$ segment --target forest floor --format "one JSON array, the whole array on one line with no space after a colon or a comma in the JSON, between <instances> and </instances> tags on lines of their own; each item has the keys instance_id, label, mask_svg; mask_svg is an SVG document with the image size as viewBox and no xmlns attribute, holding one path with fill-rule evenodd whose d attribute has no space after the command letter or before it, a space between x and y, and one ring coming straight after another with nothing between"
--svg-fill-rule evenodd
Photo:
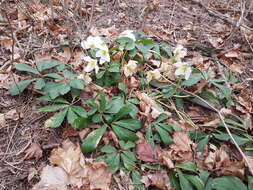
<instances>
[{"instance_id":1,"label":"forest floor","mask_svg":"<svg viewBox=\"0 0 253 190\"><path fill-rule=\"evenodd\" d=\"M244 142L239 144L241 153L228 136L222 139L215 135L210 138L217 147L212 151L211 142L207 145L205 159L209 150L220 154L220 159L212 162L219 162L220 166L210 166L205 162L200 163L195 160L198 155L191 161L210 172L213 178L227 175L236 176L249 186L250 172L247 162L253 167L253 107L253 3L249 0L179 0L126 0L88 0L82 1L64 0L33 0L29 1L8 0L0 2L0 156L0 190L22 190L31 189L40 179L40 171L49 163L48 159L53 149L59 147L65 139L72 139L77 143L79 132L69 127L67 122L57 129L43 127L50 114L33 111L46 104L36 99L41 95L32 89L27 89L22 94L15 96L10 96L8 83L19 81L28 77L15 69L14 63L22 63L30 65L39 60L55 59L70 64L80 59L80 54L74 50L81 48L74 41L86 39L90 35L102 35L110 40L114 39L122 32L129 29L141 31L157 42L167 42L172 48L181 43L188 51L188 59L196 58L201 62L199 68L216 73L216 79L224 77L224 73L231 73L231 77L222 84L231 90L229 95L234 104L228 106L223 102L218 107L230 120L231 132ZM183 110L187 117L199 127L198 131L214 134L220 121L217 113L199 104L188 102ZM142 175L149 179L149 184L143 182L147 187L161 189L171 189L164 184L158 185L152 177L156 177L153 171L151 172L147 169L140 170ZM111 189L131 189L122 178L123 173L116 173L111 181ZM212 88L202 81L198 86L185 87L189 92L199 93L205 89ZM140 151L136 153L141 163L153 163L146 160ZM184 124L187 132L193 128ZM183 125L178 119L174 119L179 125ZM197 140L188 141L192 143L199 144ZM242 134L232 127L241 129ZM232 164L235 168L227 168ZM175 132L172 139L176 140ZM188 171L182 166L182 171ZM176 117L172 109L172 116ZM248 159L246 163L243 155ZM202 130L203 126L209 129ZM223 158L225 153L228 158ZM94 158L93 154L88 156ZM89 188L83 187L79 190ZM226 130L222 131L227 134Z\"/></svg>"}]
</instances>

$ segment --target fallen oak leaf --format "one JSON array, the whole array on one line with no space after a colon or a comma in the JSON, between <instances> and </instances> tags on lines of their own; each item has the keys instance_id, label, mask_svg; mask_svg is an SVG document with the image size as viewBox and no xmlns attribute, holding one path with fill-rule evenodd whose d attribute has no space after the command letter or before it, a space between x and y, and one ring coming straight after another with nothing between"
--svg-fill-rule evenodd
<instances>
[{"instance_id":1,"label":"fallen oak leaf","mask_svg":"<svg viewBox=\"0 0 253 190\"><path fill-rule=\"evenodd\" d=\"M185 131L175 131L173 135L173 142L175 143L170 146L171 150L171 156L172 160L175 160L180 162L189 161L193 159L193 147L194 149L196 145L191 141Z\"/></svg>"}]
</instances>

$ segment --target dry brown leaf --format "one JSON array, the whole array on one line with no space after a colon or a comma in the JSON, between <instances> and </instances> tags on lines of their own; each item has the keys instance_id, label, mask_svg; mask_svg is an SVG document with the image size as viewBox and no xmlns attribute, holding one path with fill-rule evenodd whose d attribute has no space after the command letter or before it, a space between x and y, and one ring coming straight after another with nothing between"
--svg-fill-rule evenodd
<instances>
[{"instance_id":1,"label":"dry brown leaf","mask_svg":"<svg viewBox=\"0 0 253 190\"><path fill-rule=\"evenodd\" d=\"M87 184L90 190L96 189L99 190L109 190L109 187L111 179L111 175L109 172L108 166L103 162L92 162L87 159L85 159L80 149L80 147L74 144L70 140L66 140L62 143L62 147L53 150L49 159L51 163L55 164L60 167L64 169L68 176L69 183L74 186L81 187L85 185L86 188Z\"/></svg>"},{"instance_id":2,"label":"dry brown leaf","mask_svg":"<svg viewBox=\"0 0 253 190\"><path fill-rule=\"evenodd\" d=\"M62 168L58 167L48 166L48 165L42 169L41 178L40 182L35 185L32 189L33 190L68 190L68 186L67 188L68 182L68 176L64 170Z\"/></svg>"},{"instance_id":3,"label":"dry brown leaf","mask_svg":"<svg viewBox=\"0 0 253 190\"><path fill-rule=\"evenodd\" d=\"M80 150L80 148L67 139L62 144L62 148L57 148L52 150L51 155L49 159L52 164L55 164L65 170L69 177L69 182L74 185L80 187L84 184L83 178L85 175L83 169L83 167L85 164L84 156Z\"/></svg>"},{"instance_id":4,"label":"dry brown leaf","mask_svg":"<svg viewBox=\"0 0 253 190\"><path fill-rule=\"evenodd\" d=\"M137 144L136 150L136 154L137 154L139 159L146 162L158 162L159 160L159 149L157 147L153 148L152 148L150 144L145 141L144 143Z\"/></svg>"},{"instance_id":5,"label":"dry brown leaf","mask_svg":"<svg viewBox=\"0 0 253 190\"><path fill-rule=\"evenodd\" d=\"M38 144L34 143L32 143L29 148L25 151L26 153L26 154L23 159L26 160L24 159L36 158L36 160L37 160L42 157L43 153L42 149L41 148Z\"/></svg>"},{"instance_id":6,"label":"dry brown leaf","mask_svg":"<svg viewBox=\"0 0 253 190\"><path fill-rule=\"evenodd\" d=\"M87 183L91 184L90 185L90 190L110 190L111 176L111 175L109 172L108 166L103 162L89 162L86 164L87 174L88 174L87 179Z\"/></svg>"},{"instance_id":7,"label":"dry brown leaf","mask_svg":"<svg viewBox=\"0 0 253 190\"><path fill-rule=\"evenodd\" d=\"M10 110L6 113L5 114L5 119L9 119L17 121L19 118L23 118L23 112L19 112L19 114L16 109L12 109Z\"/></svg>"},{"instance_id":8,"label":"dry brown leaf","mask_svg":"<svg viewBox=\"0 0 253 190\"><path fill-rule=\"evenodd\" d=\"M172 188L168 178L167 173L166 171L161 171L151 174L149 174L142 177L141 182L145 184L145 187L154 186L158 188L158 189L165 190L172 190L175 188Z\"/></svg>"},{"instance_id":9,"label":"dry brown leaf","mask_svg":"<svg viewBox=\"0 0 253 190\"><path fill-rule=\"evenodd\" d=\"M136 97L141 101L140 104L141 111L143 111L148 118L152 117L151 118L155 119L160 116L159 115L163 113L168 115L171 116L171 113L167 112L166 112L160 107L158 105L154 100L145 93L142 93L138 91L136 93Z\"/></svg>"},{"instance_id":10,"label":"dry brown leaf","mask_svg":"<svg viewBox=\"0 0 253 190\"><path fill-rule=\"evenodd\" d=\"M162 151L161 157L162 159L162 164L166 166L170 169L176 168L174 166L173 160L172 162L171 158L171 151Z\"/></svg>"},{"instance_id":11,"label":"dry brown leaf","mask_svg":"<svg viewBox=\"0 0 253 190\"><path fill-rule=\"evenodd\" d=\"M171 151L172 149L171 156L172 160L175 160L181 162L188 161L192 160L193 156L193 149L195 145L194 144L189 138L185 131L175 131L173 135L173 138L174 144L171 145Z\"/></svg>"}]
</instances>

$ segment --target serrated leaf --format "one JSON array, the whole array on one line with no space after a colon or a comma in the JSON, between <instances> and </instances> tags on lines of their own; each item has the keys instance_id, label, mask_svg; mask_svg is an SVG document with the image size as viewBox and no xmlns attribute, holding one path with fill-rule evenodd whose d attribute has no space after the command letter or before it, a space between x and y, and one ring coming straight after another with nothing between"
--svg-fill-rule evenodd
<instances>
[{"instance_id":1,"label":"serrated leaf","mask_svg":"<svg viewBox=\"0 0 253 190\"><path fill-rule=\"evenodd\" d=\"M182 190L193 190L193 189L190 183L186 178L183 173L179 170L177 168L178 177L179 175L180 186Z\"/></svg>"},{"instance_id":2,"label":"serrated leaf","mask_svg":"<svg viewBox=\"0 0 253 190\"><path fill-rule=\"evenodd\" d=\"M168 145L173 143L173 141L169 133L165 130L159 126L157 125L155 125L155 127L158 133L161 138L162 142L166 145Z\"/></svg>"},{"instance_id":3,"label":"serrated leaf","mask_svg":"<svg viewBox=\"0 0 253 190\"><path fill-rule=\"evenodd\" d=\"M151 146L153 149L155 147L154 138L151 127L147 127L149 128L146 130L146 137L147 141Z\"/></svg>"},{"instance_id":4,"label":"serrated leaf","mask_svg":"<svg viewBox=\"0 0 253 190\"><path fill-rule=\"evenodd\" d=\"M71 106L72 110L77 114L82 117L87 117L87 112L83 107L79 106Z\"/></svg>"},{"instance_id":5,"label":"serrated leaf","mask_svg":"<svg viewBox=\"0 0 253 190\"><path fill-rule=\"evenodd\" d=\"M167 119L168 119L168 115L163 113L162 114L161 113L155 122L156 123L162 122L163 121Z\"/></svg>"},{"instance_id":6,"label":"serrated leaf","mask_svg":"<svg viewBox=\"0 0 253 190\"><path fill-rule=\"evenodd\" d=\"M65 78L56 73L49 73L44 75L43 76L47 78L58 79L63 79Z\"/></svg>"},{"instance_id":7,"label":"serrated leaf","mask_svg":"<svg viewBox=\"0 0 253 190\"><path fill-rule=\"evenodd\" d=\"M120 165L120 154L116 153L111 153L113 154L109 154L105 160L106 163L108 164L110 173L114 173L119 169Z\"/></svg>"},{"instance_id":8,"label":"serrated leaf","mask_svg":"<svg viewBox=\"0 0 253 190\"><path fill-rule=\"evenodd\" d=\"M53 68L60 65L64 65L64 63L57 61L53 61L53 60L51 61L40 61L36 62L36 65L39 71L43 71L44 70Z\"/></svg>"},{"instance_id":9,"label":"serrated leaf","mask_svg":"<svg viewBox=\"0 0 253 190\"><path fill-rule=\"evenodd\" d=\"M112 128L115 133L119 138L120 140L129 141L127 140L132 141L133 141L133 142L137 140L138 140L138 136L134 133L133 132L118 126L114 125L112 125Z\"/></svg>"},{"instance_id":10,"label":"serrated leaf","mask_svg":"<svg viewBox=\"0 0 253 190\"><path fill-rule=\"evenodd\" d=\"M198 150L196 151L203 152L204 150L204 149L208 143L209 141L209 135L207 136L203 139L200 141L199 142L196 149Z\"/></svg>"},{"instance_id":11,"label":"serrated leaf","mask_svg":"<svg viewBox=\"0 0 253 190\"><path fill-rule=\"evenodd\" d=\"M174 171L169 171L168 176L172 187L176 188L176 190L181 190L180 185L177 178L176 179L176 175Z\"/></svg>"},{"instance_id":12,"label":"serrated leaf","mask_svg":"<svg viewBox=\"0 0 253 190\"><path fill-rule=\"evenodd\" d=\"M130 105L127 105L123 106L115 116L114 115L113 121L116 121L128 115L132 110L132 106Z\"/></svg>"},{"instance_id":13,"label":"serrated leaf","mask_svg":"<svg viewBox=\"0 0 253 190\"><path fill-rule=\"evenodd\" d=\"M121 140L120 139L119 144L121 148L121 149L126 150L132 148L136 147L135 146L135 143L134 143L130 141L125 142Z\"/></svg>"},{"instance_id":14,"label":"serrated leaf","mask_svg":"<svg viewBox=\"0 0 253 190\"><path fill-rule=\"evenodd\" d=\"M107 126L102 126L101 128L97 129L92 132L86 137L82 143L81 148L82 151L86 153L91 152L96 148L100 141L103 135L106 130Z\"/></svg>"},{"instance_id":15,"label":"serrated leaf","mask_svg":"<svg viewBox=\"0 0 253 190\"><path fill-rule=\"evenodd\" d=\"M188 180L188 182L189 180L191 184L196 187L197 190L204 190L204 183L203 182L198 176L194 175L185 175L185 176Z\"/></svg>"},{"instance_id":16,"label":"serrated leaf","mask_svg":"<svg viewBox=\"0 0 253 190\"><path fill-rule=\"evenodd\" d=\"M112 98L109 103L107 107L106 106L106 111L104 112L108 113L112 113L113 114L119 112L119 111L124 105L124 99L120 97L115 97L117 98Z\"/></svg>"},{"instance_id":17,"label":"serrated leaf","mask_svg":"<svg viewBox=\"0 0 253 190\"><path fill-rule=\"evenodd\" d=\"M77 117L71 125L72 127L76 129L80 129L87 128L89 126L90 122L89 118L83 117L78 117L78 119Z\"/></svg>"},{"instance_id":18,"label":"serrated leaf","mask_svg":"<svg viewBox=\"0 0 253 190\"><path fill-rule=\"evenodd\" d=\"M222 177L213 179L211 185L213 189L220 190L247 190L247 188L243 182L238 178L233 176L226 176Z\"/></svg>"},{"instance_id":19,"label":"serrated leaf","mask_svg":"<svg viewBox=\"0 0 253 190\"><path fill-rule=\"evenodd\" d=\"M135 189L136 190L145 190L145 188L144 183L143 185L141 181L142 177L141 174L137 171L133 171L132 174L132 179Z\"/></svg>"},{"instance_id":20,"label":"serrated leaf","mask_svg":"<svg viewBox=\"0 0 253 190\"><path fill-rule=\"evenodd\" d=\"M116 73L120 72L120 63L118 62L112 62L110 65L109 69L108 70L109 72Z\"/></svg>"},{"instance_id":21,"label":"serrated leaf","mask_svg":"<svg viewBox=\"0 0 253 190\"><path fill-rule=\"evenodd\" d=\"M40 74L37 70L32 67L25 64L15 64L15 68L20 71L24 71L29 72L35 74Z\"/></svg>"},{"instance_id":22,"label":"serrated leaf","mask_svg":"<svg viewBox=\"0 0 253 190\"><path fill-rule=\"evenodd\" d=\"M37 112L52 112L60 110L69 106L68 104L55 104L53 105L45 106L40 108L35 111Z\"/></svg>"},{"instance_id":23,"label":"serrated leaf","mask_svg":"<svg viewBox=\"0 0 253 190\"><path fill-rule=\"evenodd\" d=\"M125 119L127 120L122 120L115 122L113 122L113 124L126 128L131 130L135 130L133 131L140 129L142 126L141 122L139 120L135 119Z\"/></svg>"},{"instance_id":24,"label":"serrated leaf","mask_svg":"<svg viewBox=\"0 0 253 190\"><path fill-rule=\"evenodd\" d=\"M75 123L74 122L78 117L77 113L76 115L75 113L72 109L72 107L69 107L67 115L67 119L68 123L73 124L71 123Z\"/></svg>"},{"instance_id":25,"label":"serrated leaf","mask_svg":"<svg viewBox=\"0 0 253 190\"><path fill-rule=\"evenodd\" d=\"M116 148L110 145L104 145L106 146L102 147L100 151L106 153L113 153L117 152Z\"/></svg>"},{"instance_id":26,"label":"serrated leaf","mask_svg":"<svg viewBox=\"0 0 253 190\"><path fill-rule=\"evenodd\" d=\"M135 169L135 164L134 159L133 161L129 155L128 156L129 152L124 152L121 154L121 158L124 166L127 170L131 171Z\"/></svg>"},{"instance_id":27,"label":"serrated leaf","mask_svg":"<svg viewBox=\"0 0 253 190\"><path fill-rule=\"evenodd\" d=\"M45 122L44 126L47 128L56 128L60 126L64 120L65 117L67 113L68 109L64 109L64 110L58 113L57 113L53 116L47 120Z\"/></svg>"},{"instance_id":28,"label":"serrated leaf","mask_svg":"<svg viewBox=\"0 0 253 190\"><path fill-rule=\"evenodd\" d=\"M182 82L182 85L187 86L191 86L197 84L203 77L202 73L194 73L190 75L189 79Z\"/></svg>"},{"instance_id":29,"label":"serrated leaf","mask_svg":"<svg viewBox=\"0 0 253 190\"><path fill-rule=\"evenodd\" d=\"M47 82L43 90L44 92L49 93L47 94L51 97L50 98L54 99L59 96L62 95L64 95L70 91L70 86L63 82Z\"/></svg>"},{"instance_id":30,"label":"serrated leaf","mask_svg":"<svg viewBox=\"0 0 253 190\"><path fill-rule=\"evenodd\" d=\"M35 89L40 90L45 86L45 82L42 78L38 78L37 77L36 82L34 86Z\"/></svg>"},{"instance_id":31,"label":"serrated leaf","mask_svg":"<svg viewBox=\"0 0 253 190\"><path fill-rule=\"evenodd\" d=\"M9 91L12 96L18 95L24 91L34 80L25 80L23 81L11 83L10 88L10 90Z\"/></svg>"},{"instance_id":32,"label":"serrated leaf","mask_svg":"<svg viewBox=\"0 0 253 190\"><path fill-rule=\"evenodd\" d=\"M85 86L85 82L81 79L74 79L70 81L69 84L71 87L77 89L82 90Z\"/></svg>"},{"instance_id":33,"label":"serrated leaf","mask_svg":"<svg viewBox=\"0 0 253 190\"><path fill-rule=\"evenodd\" d=\"M58 103L63 103L68 104L69 102L63 98L61 97L56 98L54 99L50 98L50 96L49 95L46 95L39 97L38 100L43 101L53 102Z\"/></svg>"},{"instance_id":34,"label":"serrated leaf","mask_svg":"<svg viewBox=\"0 0 253 190\"><path fill-rule=\"evenodd\" d=\"M106 108L106 101L105 94L102 90L100 93L100 103L99 110L102 112L104 112Z\"/></svg>"},{"instance_id":35,"label":"serrated leaf","mask_svg":"<svg viewBox=\"0 0 253 190\"><path fill-rule=\"evenodd\" d=\"M196 172L197 167L195 163L191 162L187 162L183 163L179 163L174 166L177 168L178 168L188 171Z\"/></svg>"}]
</instances>

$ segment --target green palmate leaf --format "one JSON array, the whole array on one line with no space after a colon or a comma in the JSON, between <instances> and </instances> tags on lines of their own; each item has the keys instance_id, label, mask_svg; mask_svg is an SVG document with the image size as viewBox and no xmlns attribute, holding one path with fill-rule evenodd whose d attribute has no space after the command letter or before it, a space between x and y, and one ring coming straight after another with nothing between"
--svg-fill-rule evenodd
<instances>
[{"instance_id":1,"label":"green palmate leaf","mask_svg":"<svg viewBox=\"0 0 253 190\"><path fill-rule=\"evenodd\" d=\"M202 73L194 73L192 74L191 74L189 79L184 81L183 81L182 85L187 86L191 86L197 84L203 77Z\"/></svg>"},{"instance_id":2,"label":"green palmate leaf","mask_svg":"<svg viewBox=\"0 0 253 190\"><path fill-rule=\"evenodd\" d=\"M207 171L201 169L197 169L199 170L199 176L201 180L202 180L204 184L206 184L210 175L211 174Z\"/></svg>"},{"instance_id":3,"label":"green palmate leaf","mask_svg":"<svg viewBox=\"0 0 253 190\"><path fill-rule=\"evenodd\" d=\"M89 126L90 122L90 120L88 118L84 117L78 117L78 119L77 117L71 125L72 127L76 129L80 129L87 128Z\"/></svg>"},{"instance_id":4,"label":"green palmate leaf","mask_svg":"<svg viewBox=\"0 0 253 190\"><path fill-rule=\"evenodd\" d=\"M102 147L100 151L106 153L113 153L117 152L117 149L114 147L110 145L104 145L106 146Z\"/></svg>"},{"instance_id":5,"label":"green palmate leaf","mask_svg":"<svg viewBox=\"0 0 253 190\"><path fill-rule=\"evenodd\" d=\"M203 152L204 150L204 149L208 143L210 138L209 139L209 135L207 136L203 139L200 141L199 142L197 147L197 151Z\"/></svg>"},{"instance_id":6,"label":"green palmate leaf","mask_svg":"<svg viewBox=\"0 0 253 190\"><path fill-rule=\"evenodd\" d=\"M177 169L178 177L179 175L180 186L182 190L193 190L193 189L190 183L181 171Z\"/></svg>"},{"instance_id":7,"label":"green palmate leaf","mask_svg":"<svg viewBox=\"0 0 253 190\"><path fill-rule=\"evenodd\" d=\"M176 188L176 190L181 190L180 185L177 178L176 179L176 175L175 172L170 170L168 174L170 182L172 187Z\"/></svg>"},{"instance_id":8,"label":"green palmate leaf","mask_svg":"<svg viewBox=\"0 0 253 190\"><path fill-rule=\"evenodd\" d=\"M139 120L133 119L129 119L125 120L121 120L116 122L113 122L113 124L126 128L131 130L135 130L133 131L140 129L142 126L141 122Z\"/></svg>"},{"instance_id":9,"label":"green palmate leaf","mask_svg":"<svg viewBox=\"0 0 253 190\"><path fill-rule=\"evenodd\" d=\"M57 61L53 61L53 60L51 61L40 61L36 62L36 65L39 71L43 71L44 70L53 68L60 65L64 65L64 63Z\"/></svg>"},{"instance_id":10,"label":"green palmate leaf","mask_svg":"<svg viewBox=\"0 0 253 190\"><path fill-rule=\"evenodd\" d=\"M82 117L87 117L87 112L83 107L79 106L71 106L72 110L77 114Z\"/></svg>"},{"instance_id":11,"label":"green palmate leaf","mask_svg":"<svg viewBox=\"0 0 253 190\"><path fill-rule=\"evenodd\" d=\"M71 123L75 123L74 122L78 117L77 113L76 115L75 113L72 108L73 107L69 107L67 115L67 119L68 123L73 124Z\"/></svg>"},{"instance_id":12,"label":"green palmate leaf","mask_svg":"<svg viewBox=\"0 0 253 190\"><path fill-rule=\"evenodd\" d=\"M121 158L123 162L124 167L128 170L131 171L135 169L135 163L136 159L135 156L133 160L131 153L132 154L134 153L130 152L124 152L121 154Z\"/></svg>"},{"instance_id":13,"label":"green palmate leaf","mask_svg":"<svg viewBox=\"0 0 253 190\"><path fill-rule=\"evenodd\" d=\"M82 151L88 153L86 152L91 152L96 148L100 141L103 135L106 130L107 126L102 126L101 128L97 129L92 132L86 137L82 143L81 147Z\"/></svg>"},{"instance_id":14,"label":"green palmate leaf","mask_svg":"<svg viewBox=\"0 0 253 190\"><path fill-rule=\"evenodd\" d=\"M46 95L39 97L38 100L43 101L53 102L58 103L63 103L68 104L69 102L63 98L61 97L56 98L54 99L50 98L50 96L49 95Z\"/></svg>"},{"instance_id":15,"label":"green palmate leaf","mask_svg":"<svg viewBox=\"0 0 253 190\"><path fill-rule=\"evenodd\" d=\"M101 114L96 114L92 116L92 122L95 123L99 123L103 121L103 115Z\"/></svg>"},{"instance_id":16,"label":"green palmate leaf","mask_svg":"<svg viewBox=\"0 0 253 190\"><path fill-rule=\"evenodd\" d=\"M120 63L118 62L112 62L110 65L109 69L107 70L110 72L115 73L116 71L116 73L120 72Z\"/></svg>"},{"instance_id":17,"label":"green palmate leaf","mask_svg":"<svg viewBox=\"0 0 253 190\"><path fill-rule=\"evenodd\" d=\"M132 42L127 43L125 47L126 50L131 50L135 48L135 44L132 40Z\"/></svg>"},{"instance_id":18,"label":"green palmate leaf","mask_svg":"<svg viewBox=\"0 0 253 190\"><path fill-rule=\"evenodd\" d=\"M134 133L133 132L118 126L114 125L112 125L112 128L115 133L119 138L120 140L129 141L127 140L132 141L133 141L133 142L137 140L138 140L138 136Z\"/></svg>"},{"instance_id":19,"label":"green palmate leaf","mask_svg":"<svg viewBox=\"0 0 253 190\"><path fill-rule=\"evenodd\" d=\"M50 98L54 99L59 96L62 95L63 95L69 92L70 90L70 86L67 84L63 82L47 82L43 90L44 92L49 93L47 94L51 97Z\"/></svg>"},{"instance_id":20,"label":"green palmate leaf","mask_svg":"<svg viewBox=\"0 0 253 190\"><path fill-rule=\"evenodd\" d=\"M204 190L204 183L203 182L198 176L194 175L185 175L186 178L190 181L192 185L196 187L197 190Z\"/></svg>"},{"instance_id":21,"label":"green palmate leaf","mask_svg":"<svg viewBox=\"0 0 253 190\"><path fill-rule=\"evenodd\" d=\"M153 149L155 147L154 138L151 127L147 127L149 128L146 130L146 137L147 141L151 146Z\"/></svg>"},{"instance_id":22,"label":"green palmate leaf","mask_svg":"<svg viewBox=\"0 0 253 190\"><path fill-rule=\"evenodd\" d=\"M162 142L166 145L172 144L173 142L172 138L171 137L168 132L159 126L157 125L155 125L155 127L158 133L161 138Z\"/></svg>"},{"instance_id":23,"label":"green palmate leaf","mask_svg":"<svg viewBox=\"0 0 253 190\"><path fill-rule=\"evenodd\" d=\"M197 168L196 164L192 162L186 162L184 163L176 164L176 168L178 168L189 171L196 172Z\"/></svg>"},{"instance_id":24,"label":"green palmate leaf","mask_svg":"<svg viewBox=\"0 0 253 190\"><path fill-rule=\"evenodd\" d=\"M115 116L114 115L113 121L116 121L128 115L132 110L132 106L130 105L127 105L123 106Z\"/></svg>"},{"instance_id":25,"label":"green palmate leaf","mask_svg":"<svg viewBox=\"0 0 253 190\"><path fill-rule=\"evenodd\" d=\"M119 112L119 111L124 105L124 99L120 97L114 97L116 98L112 98L109 103L107 107L106 108L106 113L110 113L114 114Z\"/></svg>"},{"instance_id":26,"label":"green palmate leaf","mask_svg":"<svg viewBox=\"0 0 253 190\"><path fill-rule=\"evenodd\" d=\"M238 178L233 176L224 176L226 177L222 177L213 179L211 185L212 189L219 190L247 190L247 188L245 184Z\"/></svg>"},{"instance_id":27,"label":"green palmate leaf","mask_svg":"<svg viewBox=\"0 0 253 190\"><path fill-rule=\"evenodd\" d=\"M40 108L35 111L37 112L52 112L60 110L69 106L68 104L55 104L53 105L45 106Z\"/></svg>"},{"instance_id":28,"label":"green palmate leaf","mask_svg":"<svg viewBox=\"0 0 253 190\"><path fill-rule=\"evenodd\" d=\"M45 86L45 81L44 80L40 78L36 78L36 82L34 86L35 89L40 90Z\"/></svg>"},{"instance_id":29,"label":"green palmate leaf","mask_svg":"<svg viewBox=\"0 0 253 190\"><path fill-rule=\"evenodd\" d=\"M126 94L126 85L123 83L119 83L118 86L119 89L125 94Z\"/></svg>"},{"instance_id":30,"label":"green palmate leaf","mask_svg":"<svg viewBox=\"0 0 253 190\"><path fill-rule=\"evenodd\" d=\"M10 88L10 94L13 96L18 95L24 91L34 80L26 80L24 81L11 83Z\"/></svg>"},{"instance_id":31,"label":"green palmate leaf","mask_svg":"<svg viewBox=\"0 0 253 190\"><path fill-rule=\"evenodd\" d=\"M102 90L100 93L100 103L99 110L102 112L104 112L106 108L106 101L105 94Z\"/></svg>"},{"instance_id":32,"label":"green palmate leaf","mask_svg":"<svg viewBox=\"0 0 253 190\"><path fill-rule=\"evenodd\" d=\"M158 123L163 121L167 119L168 119L168 115L163 113L157 118L157 120L153 123Z\"/></svg>"},{"instance_id":33,"label":"green palmate leaf","mask_svg":"<svg viewBox=\"0 0 253 190\"><path fill-rule=\"evenodd\" d=\"M216 95L211 91L203 91L200 95L201 97L210 102L215 104L219 104L219 100L218 100Z\"/></svg>"},{"instance_id":34,"label":"green palmate leaf","mask_svg":"<svg viewBox=\"0 0 253 190\"><path fill-rule=\"evenodd\" d=\"M43 76L47 78L58 79L63 79L65 78L56 73L48 73L50 74L46 74Z\"/></svg>"},{"instance_id":35,"label":"green palmate leaf","mask_svg":"<svg viewBox=\"0 0 253 190\"><path fill-rule=\"evenodd\" d=\"M119 140L119 144L121 148L121 149L126 150L132 148L136 147L135 146L135 143L131 142L132 141L127 141L125 144L125 142L121 140L120 142Z\"/></svg>"},{"instance_id":36,"label":"green palmate leaf","mask_svg":"<svg viewBox=\"0 0 253 190\"><path fill-rule=\"evenodd\" d=\"M15 68L20 71L24 71L36 74L40 74L37 70L32 67L25 64L17 64L16 63Z\"/></svg>"},{"instance_id":37,"label":"green palmate leaf","mask_svg":"<svg viewBox=\"0 0 253 190\"><path fill-rule=\"evenodd\" d=\"M225 97L227 101L227 106L234 105L233 100L232 102L231 94L232 92L230 88L229 88L225 85L218 84L216 83L212 83L217 87L218 87Z\"/></svg>"},{"instance_id":38,"label":"green palmate leaf","mask_svg":"<svg viewBox=\"0 0 253 190\"><path fill-rule=\"evenodd\" d=\"M73 88L82 90L84 88L85 84L85 82L81 79L73 79L75 80L71 80L69 83L69 85Z\"/></svg>"},{"instance_id":39,"label":"green palmate leaf","mask_svg":"<svg viewBox=\"0 0 253 190\"><path fill-rule=\"evenodd\" d=\"M134 185L134 189L137 190L144 190L146 189L144 185L141 181L142 177L140 173L137 171L133 171L132 174L132 180Z\"/></svg>"},{"instance_id":40,"label":"green palmate leaf","mask_svg":"<svg viewBox=\"0 0 253 190\"><path fill-rule=\"evenodd\" d=\"M248 176L248 190L253 190L253 176Z\"/></svg>"},{"instance_id":41,"label":"green palmate leaf","mask_svg":"<svg viewBox=\"0 0 253 190\"><path fill-rule=\"evenodd\" d=\"M99 71L96 75L96 78L99 79L101 79L104 75L106 71L101 71L100 73Z\"/></svg>"},{"instance_id":42,"label":"green palmate leaf","mask_svg":"<svg viewBox=\"0 0 253 190\"><path fill-rule=\"evenodd\" d=\"M237 135L233 135L235 134L231 135L233 136L238 145L243 145L251 141L252 140L247 139L249 138L244 138ZM223 133L219 133L221 134L214 134L214 137L219 140L224 141L226 141L231 140L231 136L230 138L229 134Z\"/></svg>"},{"instance_id":43,"label":"green palmate leaf","mask_svg":"<svg viewBox=\"0 0 253 190\"><path fill-rule=\"evenodd\" d=\"M113 154L109 154L105 160L106 163L108 164L110 173L114 173L119 169L120 165L120 154L116 153L111 153Z\"/></svg>"},{"instance_id":44,"label":"green palmate leaf","mask_svg":"<svg viewBox=\"0 0 253 190\"><path fill-rule=\"evenodd\" d=\"M116 39L116 42L121 43L130 43L134 41L130 38L126 37L120 37Z\"/></svg>"},{"instance_id":45,"label":"green palmate leaf","mask_svg":"<svg viewBox=\"0 0 253 190\"><path fill-rule=\"evenodd\" d=\"M47 128L56 128L60 126L64 120L65 117L68 111L68 109L64 109L64 110L56 114L47 120L46 121L44 125Z\"/></svg>"}]
</instances>

